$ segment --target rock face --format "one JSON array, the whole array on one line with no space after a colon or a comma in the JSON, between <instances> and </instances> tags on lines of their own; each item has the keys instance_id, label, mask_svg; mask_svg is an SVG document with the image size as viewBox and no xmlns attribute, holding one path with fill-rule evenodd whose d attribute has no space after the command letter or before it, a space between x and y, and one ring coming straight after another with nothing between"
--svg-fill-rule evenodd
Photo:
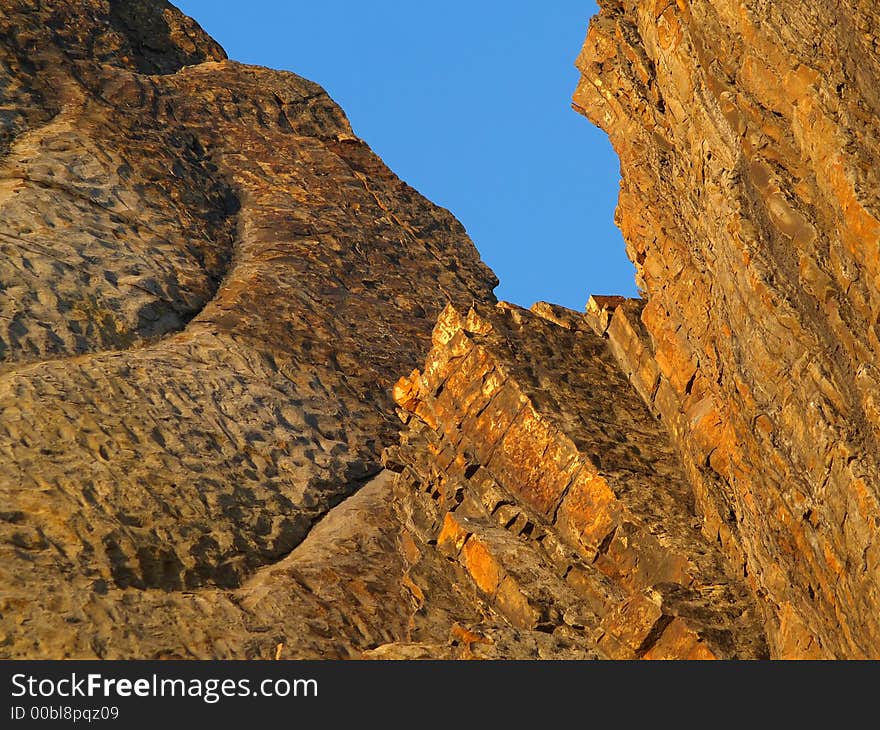
<instances>
[{"instance_id":1,"label":"rock face","mask_svg":"<svg viewBox=\"0 0 880 730\"><path fill-rule=\"evenodd\" d=\"M608 133L620 157L623 179L617 216L647 300L643 311L612 316L620 355L656 414L662 417L682 455L709 540L719 540L760 601L774 657L880 657L880 494L880 369L880 278L880 207L878 114L880 110L880 14L875 3L741 0L603 0L577 63L583 75L574 97L574 105Z\"/></svg>"},{"instance_id":2,"label":"rock face","mask_svg":"<svg viewBox=\"0 0 880 730\"><path fill-rule=\"evenodd\" d=\"M415 492L406 501L405 527L420 545L436 545L477 587L480 595L511 624L525 632L540 632L608 658L758 658L766 656L766 642L755 606L743 581L731 573L719 545L702 537L693 509L693 497L680 462L663 429L631 387L603 339L595 334L583 315L546 304L535 305L535 314L504 303L493 309L477 307L463 314L447 306L434 331L434 346L423 369L398 382L394 395L410 425L398 450L389 450L385 460L400 467L399 482Z\"/></svg>"},{"instance_id":3,"label":"rock face","mask_svg":"<svg viewBox=\"0 0 880 730\"><path fill-rule=\"evenodd\" d=\"M47 3L15 0L0 9L0 150L0 503L0 650L4 656L258 656L266 628L217 629L188 615L221 614L219 589L236 589L261 566L277 562L301 541L315 520L379 471L380 449L397 439L390 385L424 357L435 318L447 303L491 302L495 281L457 221L397 179L352 131L342 112L318 86L294 75L231 63L194 22L164 2L77 0Z\"/></svg>"},{"instance_id":4,"label":"rock face","mask_svg":"<svg viewBox=\"0 0 880 730\"><path fill-rule=\"evenodd\" d=\"M527 310L493 300L494 278L455 219L398 180L351 130L342 112L319 87L295 75L235 63L190 19L162 0L9 0L0 17L0 656L39 658L695 658L880 657L878 442L880 423L880 230L878 174L878 12L868 3L605 0L577 63L583 72L574 105L608 131L621 157L623 180L618 216L646 299L592 296L583 314L542 302Z\"/></svg>"}]
</instances>

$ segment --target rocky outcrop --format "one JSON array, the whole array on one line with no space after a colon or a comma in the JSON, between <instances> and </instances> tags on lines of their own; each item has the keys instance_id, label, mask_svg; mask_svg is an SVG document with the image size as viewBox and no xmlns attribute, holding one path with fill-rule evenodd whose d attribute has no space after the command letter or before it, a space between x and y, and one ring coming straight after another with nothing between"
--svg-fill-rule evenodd
<instances>
[{"instance_id":1,"label":"rocky outcrop","mask_svg":"<svg viewBox=\"0 0 880 730\"><path fill-rule=\"evenodd\" d=\"M527 310L494 300L492 275L455 219L397 179L353 132L341 111L318 86L289 73L236 64L195 23L162 0L10 0L0 13L0 656L39 658L438 658L703 659L880 656L879 432L880 428L880 206L878 202L878 12L867 2L604 0L580 57L575 106L608 131L624 173L618 215L645 298L591 297L583 314L542 302Z\"/></svg>"},{"instance_id":2,"label":"rocky outcrop","mask_svg":"<svg viewBox=\"0 0 880 730\"><path fill-rule=\"evenodd\" d=\"M318 518L380 471L380 450L397 438L390 385L424 358L435 317L448 302L491 301L495 281L457 221L397 179L352 131L342 112L317 85L291 74L231 63L194 22L163 2L80 0L47 3L16 0L0 9L0 82L3 116L0 168L0 352L0 650L4 656L245 656L265 652L265 629L238 625L225 616L226 593L291 552ZM164 627L192 623L175 636ZM259 625L260 607L246 614Z\"/></svg>"},{"instance_id":3,"label":"rocky outcrop","mask_svg":"<svg viewBox=\"0 0 880 730\"><path fill-rule=\"evenodd\" d=\"M506 621L524 631L541 632L608 658L759 658L767 655L766 642L756 607L741 577L733 575L718 544L702 537L691 490L668 436L621 372L605 341L594 333L583 315L546 304L536 305L534 313L504 303L493 309L475 307L464 313L447 306L434 330L434 346L423 367L395 385L395 397L409 426L399 447L387 453L385 462L401 471L397 482L413 491L405 503L405 528L424 552L435 546ZM421 589L430 603L431 586Z\"/></svg>"},{"instance_id":4,"label":"rocky outcrop","mask_svg":"<svg viewBox=\"0 0 880 730\"><path fill-rule=\"evenodd\" d=\"M874 3L698 0L603 0L577 63L583 75L574 97L575 106L608 132L621 160L622 184L617 216L647 300L642 311L616 309L608 332L642 393L669 428L684 461L708 539L720 541L760 601L775 657L876 657L880 654L878 453L880 353L877 328L880 221L877 138L880 16Z\"/></svg>"}]
</instances>

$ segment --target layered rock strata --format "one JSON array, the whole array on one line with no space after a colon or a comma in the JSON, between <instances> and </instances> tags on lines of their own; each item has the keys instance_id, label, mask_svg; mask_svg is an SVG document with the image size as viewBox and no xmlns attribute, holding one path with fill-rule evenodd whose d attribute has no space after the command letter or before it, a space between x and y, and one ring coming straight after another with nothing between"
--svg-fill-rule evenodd
<instances>
[{"instance_id":1,"label":"layered rock strata","mask_svg":"<svg viewBox=\"0 0 880 730\"><path fill-rule=\"evenodd\" d=\"M879 347L877 324L880 307L880 149L877 145L880 15L874 3L740 0L603 0L577 64L583 75L574 97L574 106L607 131L621 159L622 182L617 217L647 301L641 314L625 313L633 333L646 332L641 348L656 365L648 396L671 430L688 469L707 538L721 541L763 606L774 657L877 657L880 653L880 534Z\"/></svg>"},{"instance_id":2,"label":"layered rock strata","mask_svg":"<svg viewBox=\"0 0 880 730\"><path fill-rule=\"evenodd\" d=\"M397 383L394 395L409 426L399 447L386 454L386 462L401 472L397 482L414 492L404 503L405 528L422 551L435 546L507 621L522 630L547 632L611 658L757 658L767 655L766 642L754 602L741 578L732 574L718 544L702 537L688 480L665 431L640 400L602 338L594 334L585 315L542 303L531 312L503 303L495 308L475 307L464 313L447 306L434 330L433 347L423 367Z\"/></svg>"},{"instance_id":3,"label":"layered rock strata","mask_svg":"<svg viewBox=\"0 0 880 730\"><path fill-rule=\"evenodd\" d=\"M319 87L295 75L234 63L195 23L162 0L11 0L0 12L0 656L37 658L725 658L880 657L878 503L880 243L877 167L878 12L871 4L748 0L604 0L580 57L575 106L607 130L621 158L623 177L618 216L645 300L592 296L583 314L540 302L529 311L493 301L494 278L455 219L397 179L352 131L342 112Z\"/></svg>"}]
</instances>

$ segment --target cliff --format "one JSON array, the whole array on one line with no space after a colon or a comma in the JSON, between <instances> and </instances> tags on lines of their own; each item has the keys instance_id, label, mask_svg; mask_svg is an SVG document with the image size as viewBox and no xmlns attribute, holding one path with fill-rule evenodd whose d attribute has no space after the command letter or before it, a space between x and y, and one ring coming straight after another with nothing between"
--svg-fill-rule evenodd
<instances>
[{"instance_id":1,"label":"cliff","mask_svg":"<svg viewBox=\"0 0 880 730\"><path fill-rule=\"evenodd\" d=\"M352 131L344 115L320 87L295 75L234 63L194 22L162 0L11 0L0 13L0 656L36 658L764 658L880 656L878 628L878 301L877 14L867 2L832 3L608 0L590 24L573 104L608 132L620 156L623 176L618 217L645 299L593 296L582 313L541 302L528 310L493 299L495 280L457 220L396 178Z\"/></svg>"},{"instance_id":2,"label":"cliff","mask_svg":"<svg viewBox=\"0 0 880 730\"><path fill-rule=\"evenodd\" d=\"M397 179L355 134L340 110L318 86L294 75L232 63L194 22L164 2L80 0L41 2L5 2L0 17L3 130L0 169L0 493L2 653L7 656L244 656L268 644L261 609L245 615L228 596L256 571L290 553L318 518L380 471L380 450L397 437L390 385L424 356L435 318L448 302L492 301L495 281L457 221ZM211 619L227 610L247 626L226 626L232 618ZM306 612L290 606L286 612L298 621Z\"/></svg>"},{"instance_id":3,"label":"cliff","mask_svg":"<svg viewBox=\"0 0 880 730\"><path fill-rule=\"evenodd\" d=\"M656 365L644 387L653 408L663 418L685 461L708 538L721 542L761 603L775 657L876 657L880 651L878 580L880 573L878 447L880 380L878 339L880 210L877 137L880 15L872 2L712 1L638 2L606 0L593 22L577 64L583 74L573 104L608 133L621 159L622 183L617 217L647 300L641 318L648 336L644 348Z\"/></svg>"}]
</instances>

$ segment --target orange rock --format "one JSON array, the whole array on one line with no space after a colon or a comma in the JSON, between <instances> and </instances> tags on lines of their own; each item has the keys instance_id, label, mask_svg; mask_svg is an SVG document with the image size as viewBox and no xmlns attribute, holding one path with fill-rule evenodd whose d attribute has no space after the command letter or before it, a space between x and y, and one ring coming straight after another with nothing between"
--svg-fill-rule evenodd
<instances>
[{"instance_id":1,"label":"orange rock","mask_svg":"<svg viewBox=\"0 0 880 730\"><path fill-rule=\"evenodd\" d=\"M676 659L699 660L710 660L722 658L715 655L700 639L697 633L690 628L685 621L676 616L668 625L654 644L641 657L646 660L665 660Z\"/></svg>"},{"instance_id":2,"label":"orange rock","mask_svg":"<svg viewBox=\"0 0 880 730\"><path fill-rule=\"evenodd\" d=\"M619 518L620 507L615 496L603 478L584 465L574 478L559 508L557 523L561 533L574 545L578 547L588 556L594 555L601 542L615 526Z\"/></svg>"}]
</instances>

